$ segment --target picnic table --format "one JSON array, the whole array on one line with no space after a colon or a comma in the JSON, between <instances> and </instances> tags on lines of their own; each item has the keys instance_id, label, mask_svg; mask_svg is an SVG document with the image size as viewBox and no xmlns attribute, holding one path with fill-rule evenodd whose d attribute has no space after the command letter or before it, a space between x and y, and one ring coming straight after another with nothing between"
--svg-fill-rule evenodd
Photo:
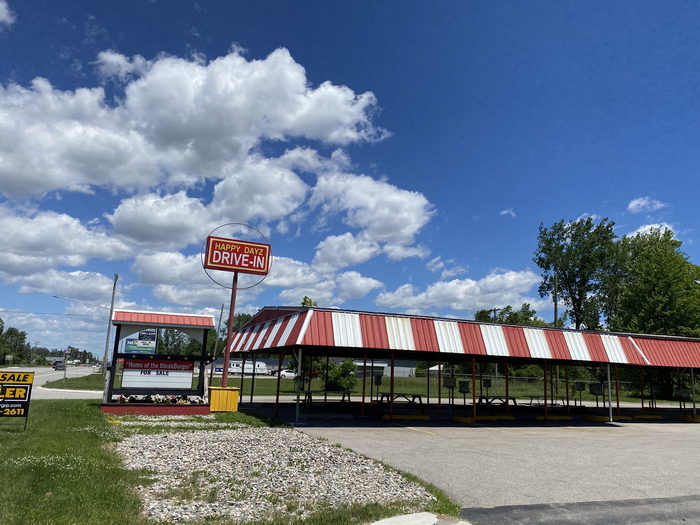
<instances>
[{"instance_id":1,"label":"picnic table","mask_svg":"<svg viewBox=\"0 0 700 525\"><path fill-rule=\"evenodd\" d=\"M501 404L504 405L511 403L515 406L517 405L517 401L515 397L509 396L500 396L497 395L493 396L479 396L477 404L482 405L480 404L490 405L499 400Z\"/></svg>"},{"instance_id":2,"label":"picnic table","mask_svg":"<svg viewBox=\"0 0 700 525\"><path fill-rule=\"evenodd\" d=\"M558 406L559 404L564 405L566 404L566 400L564 396L556 396L555 395L553 399L551 396L547 396L548 405L549 404L552 406ZM544 400L545 396L535 395L530 396L529 406L532 406L534 404L538 406L542 406L544 404ZM561 401L561 403L557 402L554 402L554 398L555 398Z\"/></svg>"},{"instance_id":3,"label":"picnic table","mask_svg":"<svg viewBox=\"0 0 700 525\"><path fill-rule=\"evenodd\" d=\"M386 402L395 401L400 398L404 399L410 403L415 403L417 399L419 404L422 404L422 394L404 393L396 393L396 391L393 395L393 399L391 393L381 393L380 398L380 402L384 402L384 400L388 401Z\"/></svg>"},{"instance_id":4,"label":"picnic table","mask_svg":"<svg viewBox=\"0 0 700 525\"><path fill-rule=\"evenodd\" d=\"M337 395L341 395L341 402L350 402L351 398L350 396L352 392L348 390L337 391L333 390L304 390L304 403L309 404L313 403L313 395L315 394L324 395L324 402L325 398L328 394Z\"/></svg>"}]
</instances>

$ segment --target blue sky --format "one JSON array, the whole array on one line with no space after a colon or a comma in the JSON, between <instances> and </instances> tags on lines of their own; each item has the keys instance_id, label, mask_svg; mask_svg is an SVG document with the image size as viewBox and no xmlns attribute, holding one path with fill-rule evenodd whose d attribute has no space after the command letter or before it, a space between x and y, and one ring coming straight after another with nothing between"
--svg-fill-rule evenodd
<instances>
[{"instance_id":1,"label":"blue sky","mask_svg":"<svg viewBox=\"0 0 700 525\"><path fill-rule=\"evenodd\" d=\"M0 229L4 243L0 259L0 318L29 333L30 342L58 349L70 344L100 354L104 343L105 311L52 297L58 295L104 305L109 303L113 273L119 273L118 308L217 314L228 293L208 280L199 263L199 250L208 232L226 222L243 222L258 228L270 240L275 258L272 273L261 285L239 294L238 310L252 313L264 305L297 304L307 294L324 306L471 318L475 310L529 302L548 320L552 301L538 297L539 272L532 261L539 224L590 216L612 219L621 237L655 225L674 230L693 262L699 260L696 236L700 127L700 6L689 2L289 2L172 1L66 2L0 0Z\"/></svg>"}]
</instances>

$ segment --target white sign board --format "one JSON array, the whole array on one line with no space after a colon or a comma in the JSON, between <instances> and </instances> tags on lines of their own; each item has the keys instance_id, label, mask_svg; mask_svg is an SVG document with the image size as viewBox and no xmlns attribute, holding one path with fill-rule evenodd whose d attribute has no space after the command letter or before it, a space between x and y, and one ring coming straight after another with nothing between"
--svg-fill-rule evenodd
<instances>
[{"instance_id":1,"label":"white sign board","mask_svg":"<svg viewBox=\"0 0 700 525\"><path fill-rule=\"evenodd\" d=\"M187 361L147 360L133 359L125 359L122 380L122 388L165 389L191 389L195 362Z\"/></svg>"}]
</instances>

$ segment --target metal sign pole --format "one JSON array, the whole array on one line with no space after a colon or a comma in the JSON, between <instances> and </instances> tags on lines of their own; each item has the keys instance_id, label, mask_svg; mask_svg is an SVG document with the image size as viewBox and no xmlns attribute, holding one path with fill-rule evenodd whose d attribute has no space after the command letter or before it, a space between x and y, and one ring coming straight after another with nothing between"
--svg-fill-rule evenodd
<instances>
[{"instance_id":1,"label":"metal sign pole","mask_svg":"<svg viewBox=\"0 0 700 525\"><path fill-rule=\"evenodd\" d=\"M214 343L214 346L209 378L209 384L212 384L216 358L217 356L219 336L221 328L221 324L223 316L224 304L222 304L221 307L219 319L217 327L216 336Z\"/></svg>"},{"instance_id":2,"label":"metal sign pole","mask_svg":"<svg viewBox=\"0 0 700 525\"><path fill-rule=\"evenodd\" d=\"M231 348L233 336L234 319L236 298L238 278L238 272L234 272L231 293L230 307L227 334L227 338L224 355L224 360L221 381L221 387L226 387L228 379L228 369L229 365Z\"/></svg>"}]
</instances>

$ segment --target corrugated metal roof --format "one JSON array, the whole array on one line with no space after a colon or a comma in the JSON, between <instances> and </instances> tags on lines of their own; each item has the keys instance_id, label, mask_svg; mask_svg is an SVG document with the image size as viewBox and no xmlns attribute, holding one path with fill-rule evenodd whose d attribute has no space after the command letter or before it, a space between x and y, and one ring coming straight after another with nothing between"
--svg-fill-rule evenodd
<instances>
[{"instance_id":1,"label":"corrugated metal roof","mask_svg":"<svg viewBox=\"0 0 700 525\"><path fill-rule=\"evenodd\" d=\"M214 318L210 316L153 312L127 311L118 310L113 312L113 324L125 324L149 326L168 327L195 328L209 329L214 328Z\"/></svg>"},{"instance_id":2,"label":"corrugated metal roof","mask_svg":"<svg viewBox=\"0 0 700 525\"><path fill-rule=\"evenodd\" d=\"M293 308L275 307L272 311L281 314L276 317L264 311L233 337L232 351L236 352L296 346L334 348L373 349L403 351L430 352L525 359L545 359L589 363L613 363L661 367L700 367L700 340L646 335L585 332L557 329L499 325L462 320L313 308Z\"/></svg>"}]
</instances>

